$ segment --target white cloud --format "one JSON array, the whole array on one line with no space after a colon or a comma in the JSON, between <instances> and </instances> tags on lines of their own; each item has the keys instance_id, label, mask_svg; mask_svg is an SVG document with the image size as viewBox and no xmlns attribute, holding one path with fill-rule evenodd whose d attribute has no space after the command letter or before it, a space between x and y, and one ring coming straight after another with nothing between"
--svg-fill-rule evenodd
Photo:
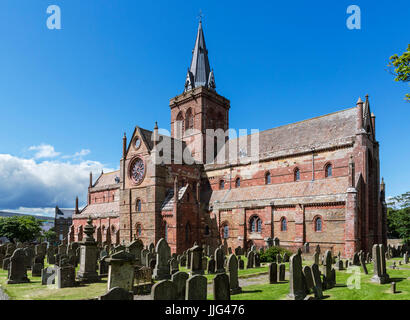
<instances>
[{"instance_id":1,"label":"white cloud","mask_svg":"<svg viewBox=\"0 0 410 320\"><path fill-rule=\"evenodd\" d=\"M61 157L65 159L70 159L70 158L79 160L80 159L85 156L91 153L92 152L88 149L83 149L79 152L77 152L73 155L66 155Z\"/></svg>"},{"instance_id":2,"label":"white cloud","mask_svg":"<svg viewBox=\"0 0 410 320\"><path fill-rule=\"evenodd\" d=\"M55 207L47 208L34 208L20 207L16 209L2 209L1 211L9 212L14 213L28 214L32 215L41 216L47 216L54 217L55 213Z\"/></svg>"},{"instance_id":3,"label":"white cloud","mask_svg":"<svg viewBox=\"0 0 410 320\"><path fill-rule=\"evenodd\" d=\"M56 152L53 146L46 144L40 144L42 145L28 147L30 151L37 151L34 156L35 159L50 158L54 158L60 155L61 154L60 152Z\"/></svg>"},{"instance_id":4,"label":"white cloud","mask_svg":"<svg viewBox=\"0 0 410 320\"><path fill-rule=\"evenodd\" d=\"M52 208L57 205L62 208L67 207L73 207L75 203L75 197L79 196L80 204L86 204L87 189L89 184L89 171L93 172L94 177L97 177L103 169L105 173L115 169L106 168L101 162L88 160L73 163L69 161L65 162L59 160L47 161L39 161L35 159L27 159L21 158L7 154L0 154L0 208L7 208L16 209L20 207L27 208Z\"/></svg>"}]
</instances>

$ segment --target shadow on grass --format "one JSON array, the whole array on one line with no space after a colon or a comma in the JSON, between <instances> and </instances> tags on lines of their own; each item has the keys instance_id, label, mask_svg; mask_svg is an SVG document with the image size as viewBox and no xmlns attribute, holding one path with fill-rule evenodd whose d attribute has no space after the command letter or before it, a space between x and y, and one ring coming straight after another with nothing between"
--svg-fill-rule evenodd
<instances>
[{"instance_id":1,"label":"shadow on grass","mask_svg":"<svg viewBox=\"0 0 410 320\"><path fill-rule=\"evenodd\" d=\"M330 298L330 295L322 295L324 296L320 299L314 298L317 300L324 300Z\"/></svg>"},{"instance_id":2,"label":"shadow on grass","mask_svg":"<svg viewBox=\"0 0 410 320\"><path fill-rule=\"evenodd\" d=\"M334 286L335 288L340 287L347 287L347 285L345 284L335 284Z\"/></svg>"},{"instance_id":3,"label":"shadow on grass","mask_svg":"<svg viewBox=\"0 0 410 320\"><path fill-rule=\"evenodd\" d=\"M392 282L397 282L395 283L400 282L407 279L405 278L402 277L398 278L390 278L389 280L390 284Z\"/></svg>"},{"instance_id":4,"label":"shadow on grass","mask_svg":"<svg viewBox=\"0 0 410 320\"><path fill-rule=\"evenodd\" d=\"M243 290L241 291L242 295L244 293L259 293L263 291L261 290L257 289L259 290Z\"/></svg>"}]
</instances>

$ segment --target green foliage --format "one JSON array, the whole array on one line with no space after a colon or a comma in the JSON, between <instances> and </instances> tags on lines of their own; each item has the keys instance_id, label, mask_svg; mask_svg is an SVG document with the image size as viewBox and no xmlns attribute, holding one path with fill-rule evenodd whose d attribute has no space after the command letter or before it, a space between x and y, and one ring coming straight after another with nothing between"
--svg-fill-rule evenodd
<instances>
[{"instance_id":1,"label":"green foliage","mask_svg":"<svg viewBox=\"0 0 410 320\"><path fill-rule=\"evenodd\" d=\"M390 62L388 66L393 70L393 74L396 76L395 81L405 82L409 82L410 80L410 45L409 43L407 50L400 57L396 54L390 57ZM406 100L410 102L410 94L406 94Z\"/></svg>"},{"instance_id":2,"label":"green foliage","mask_svg":"<svg viewBox=\"0 0 410 320\"><path fill-rule=\"evenodd\" d=\"M57 234L54 230L54 228L49 229L51 230L45 231L43 233L43 237L49 242L53 242L57 240Z\"/></svg>"},{"instance_id":3,"label":"green foliage","mask_svg":"<svg viewBox=\"0 0 410 320\"><path fill-rule=\"evenodd\" d=\"M11 217L0 217L0 236L6 237L13 242L17 241L22 242L32 241L41 235L41 222L32 216L15 216Z\"/></svg>"},{"instance_id":4,"label":"green foliage","mask_svg":"<svg viewBox=\"0 0 410 320\"><path fill-rule=\"evenodd\" d=\"M402 195L390 198L388 204L387 217L388 233L390 237L394 237L402 239L406 243L410 243L410 192L407 192Z\"/></svg>"},{"instance_id":5,"label":"green foliage","mask_svg":"<svg viewBox=\"0 0 410 320\"><path fill-rule=\"evenodd\" d=\"M274 246L269 248L260 256L261 262L272 262L276 261L276 255L279 254L280 254L282 257L285 252L289 255L289 258L293 253L290 251L280 247L276 247Z\"/></svg>"}]
</instances>

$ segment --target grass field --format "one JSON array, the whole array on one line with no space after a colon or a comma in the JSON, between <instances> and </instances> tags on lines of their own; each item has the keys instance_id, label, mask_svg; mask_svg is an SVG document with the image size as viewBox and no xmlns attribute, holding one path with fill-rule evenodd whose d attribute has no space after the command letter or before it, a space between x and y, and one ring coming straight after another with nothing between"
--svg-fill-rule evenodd
<instances>
[{"instance_id":1,"label":"grass field","mask_svg":"<svg viewBox=\"0 0 410 320\"><path fill-rule=\"evenodd\" d=\"M390 284L381 285L370 282L370 280L373 275L373 265L368 263L367 267L370 274L365 275L361 269L360 278L360 288L355 288L351 289L347 287L347 279L353 275L346 271L336 271L336 287L329 290L324 291L324 300L410 300L410 270L409 265L397 266L405 268L409 270L393 270L388 267L387 271L390 276L391 280L396 282L396 288L398 293L394 294L390 293ZM7 271L0 269L0 286L9 296L13 300L78 300L95 298L105 293L107 288L107 280L105 279L98 283L88 284L72 288L56 289L55 286L45 286L41 285L41 277L31 277L31 271L27 272L31 283L17 284L10 285L6 284L7 278ZM231 300L285 300L289 291L289 283L286 281L278 284L265 284L249 285L242 288L243 293L231 296ZM268 267L265 265L259 268L239 270L239 278L242 279L265 274L267 282L267 278ZM210 284L215 275L204 274ZM304 261L303 265L310 265L311 261ZM392 265L392 260L388 260L387 266ZM190 271L185 268L180 268L181 271ZM212 295L208 295L208 299L213 300ZM286 262L286 270L288 271L289 266ZM397 261L402 259L393 259Z\"/></svg>"}]
</instances>

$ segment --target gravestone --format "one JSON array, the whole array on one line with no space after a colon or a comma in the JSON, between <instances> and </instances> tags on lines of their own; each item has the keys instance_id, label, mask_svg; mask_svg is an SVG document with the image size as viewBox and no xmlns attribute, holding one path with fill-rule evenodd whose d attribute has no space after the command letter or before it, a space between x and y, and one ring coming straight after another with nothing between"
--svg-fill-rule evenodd
<instances>
[{"instance_id":1,"label":"gravestone","mask_svg":"<svg viewBox=\"0 0 410 320\"><path fill-rule=\"evenodd\" d=\"M43 259L44 261L44 257L40 256L36 256L33 260L33 264L31 269L32 271L32 277L40 277L41 275L42 270L44 266Z\"/></svg>"},{"instance_id":2,"label":"gravestone","mask_svg":"<svg viewBox=\"0 0 410 320\"><path fill-rule=\"evenodd\" d=\"M282 258L280 254L278 253L276 256L276 262L279 263L277 264L282 263Z\"/></svg>"},{"instance_id":3,"label":"gravestone","mask_svg":"<svg viewBox=\"0 0 410 320\"><path fill-rule=\"evenodd\" d=\"M360 261L363 271L367 276L368 273L367 267L366 265L366 261L365 254L366 253L362 252L361 253L359 256Z\"/></svg>"},{"instance_id":4,"label":"gravestone","mask_svg":"<svg viewBox=\"0 0 410 320\"><path fill-rule=\"evenodd\" d=\"M164 238L161 238L158 242L155 249L156 253L156 262L155 267L153 271L153 275L156 280L170 279L171 278L170 269L168 264L171 254L170 248L168 244ZM166 286L168 285L163 285Z\"/></svg>"},{"instance_id":5,"label":"gravestone","mask_svg":"<svg viewBox=\"0 0 410 320\"><path fill-rule=\"evenodd\" d=\"M79 270L77 274L77 279L82 282L96 282L100 280L96 270L97 270L97 258L98 260L97 244L93 236L95 229L92 223L91 217L89 217L87 223L87 224L84 228L84 232L86 236L84 241L80 244L80 265Z\"/></svg>"},{"instance_id":6,"label":"gravestone","mask_svg":"<svg viewBox=\"0 0 410 320\"><path fill-rule=\"evenodd\" d=\"M238 261L237 257L233 254L231 254L228 259L227 267L229 275L229 279L231 294L236 294L241 293L242 290L240 286L239 287L238 272L239 267L238 265Z\"/></svg>"},{"instance_id":7,"label":"gravestone","mask_svg":"<svg viewBox=\"0 0 410 320\"><path fill-rule=\"evenodd\" d=\"M283 255L282 261L285 263L285 262L289 262L289 256L286 251Z\"/></svg>"},{"instance_id":8,"label":"gravestone","mask_svg":"<svg viewBox=\"0 0 410 320\"><path fill-rule=\"evenodd\" d=\"M115 287L111 289L106 293L98 298L98 300L133 300L133 293L126 290L122 288L118 287Z\"/></svg>"},{"instance_id":9,"label":"gravestone","mask_svg":"<svg viewBox=\"0 0 410 320\"><path fill-rule=\"evenodd\" d=\"M289 281L290 291L288 297L293 300L302 300L305 298L306 294L304 282L304 278L302 270L302 261L301 254L298 253L291 256L290 260L289 269L290 277Z\"/></svg>"},{"instance_id":10,"label":"gravestone","mask_svg":"<svg viewBox=\"0 0 410 320\"><path fill-rule=\"evenodd\" d=\"M208 274L214 274L215 272L216 263L213 255L211 255L209 260L208 263L207 270Z\"/></svg>"},{"instance_id":11,"label":"gravestone","mask_svg":"<svg viewBox=\"0 0 410 320\"><path fill-rule=\"evenodd\" d=\"M10 263L8 271L8 277L7 284L13 284L26 283L30 282L30 281L27 276L27 271L25 263L26 261L26 254L24 253L24 249L20 248L15 250L13 254L10 258Z\"/></svg>"},{"instance_id":12,"label":"gravestone","mask_svg":"<svg viewBox=\"0 0 410 320\"><path fill-rule=\"evenodd\" d=\"M230 289L229 276L224 273L219 273L221 274L217 274L213 280L213 290L214 300L230 300Z\"/></svg>"},{"instance_id":13,"label":"gravestone","mask_svg":"<svg viewBox=\"0 0 410 320\"><path fill-rule=\"evenodd\" d=\"M2 268L4 270L8 270L9 268L10 261L10 257L6 257L3 259Z\"/></svg>"},{"instance_id":14,"label":"gravestone","mask_svg":"<svg viewBox=\"0 0 410 320\"><path fill-rule=\"evenodd\" d=\"M255 267L258 268L260 267L260 255L259 253L255 253L254 255L254 259Z\"/></svg>"},{"instance_id":15,"label":"gravestone","mask_svg":"<svg viewBox=\"0 0 410 320\"><path fill-rule=\"evenodd\" d=\"M109 271L109 265L107 261L108 256L105 256L99 259L99 273L100 277L105 276L107 276Z\"/></svg>"},{"instance_id":16,"label":"gravestone","mask_svg":"<svg viewBox=\"0 0 410 320\"><path fill-rule=\"evenodd\" d=\"M311 268L313 284L314 285L313 290L316 298L318 299L322 299L323 297L322 281L321 278L320 274L319 265L317 264L313 264Z\"/></svg>"},{"instance_id":17,"label":"gravestone","mask_svg":"<svg viewBox=\"0 0 410 320\"><path fill-rule=\"evenodd\" d=\"M335 271L332 267L332 255L330 250L325 251L324 267L325 265L324 272L324 279L323 283L325 289L329 289L334 287L336 283L335 272Z\"/></svg>"},{"instance_id":18,"label":"gravestone","mask_svg":"<svg viewBox=\"0 0 410 320\"><path fill-rule=\"evenodd\" d=\"M186 283L186 289L185 300L206 300L207 298L207 279L205 276L199 275L194 275L196 276L189 277Z\"/></svg>"},{"instance_id":19,"label":"gravestone","mask_svg":"<svg viewBox=\"0 0 410 320\"><path fill-rule=\"evenodd\" d=\"M224 262L225 256L223 251L221 248L217 248L215 251L215 259L216 263L215 272L218 273L224 273L225 271L224 266Z\"/></svg>"},{"instance_id":20,"label":"gravestone","mask_svg":"<svg viewBox=\"0 0 410 320\"><path fill-rule=\"evenodd\" d=\"M245 268L249 269L254 268L254 252L252 251L250 251L247 256L248 260L247 261L247 267Z\"/></svg>"},{"instance_id":21,"label":"gravestone","mask_svg":"<svg viewBox=\"0 0 410 320\"><path fill-rule=\"evenodd\" d=\"M204 274L207 269L208 263L208 258L205 256L203 256L202 259L202 269Z\"/></svg>"},{"instance_id":22,"label":"gravestone","mask_svg":"<svg viewBox=\"0 0 410 320\"><path fill-rule=\"evenodd\" d=\"M278 247L280 245L280 241L278 237L275 237L273 241L274 245L274 246Z\"/></svg>"},{"instance_id":23,"label":"gravestone","mask_svg":"<svg viewBox=\"0 0 410 320\"><path fill-rule=\"evenodd\" d=\"M59 289L69 287L73 287L76 285L75 276L75 268L72 266L68 264L66 259L64 259L60 262L60 266L57 267L56 274L56 280L57 288Z\"/></svg>"},{"instance_id":24,"label":"gravestone","mask_svg":"<svg viewBox=\"0 0 410 320\"><path fill-rule=\"evenodd\" d=\"M175 283L169 280L163 280L158 282L152 287L151 292L151 299L154 300L175 300L177 297L177 289ZM157 244L157 249L158 247L158 242Z\"/></svg>"},{"instance_id":25,"label":"gravestone","mask_svg":"<svg viewBox=\"0 0 410 320\"><path fill-rule=\"evenodd\" d=\"M179 270L179 266L177 258L171 258L170 262L171 274L177 273Z\"/></svg>"},{"instance_id":26,"label":"gravestone","mask_svg":"<svg viewBox=\"0 0 410 320\"><path fill-rule=\"evenodd\" d=\"M403 262L404 264L408 264L409 260L408 254L406 251L403 256Z\"/></svg>"},{"instance_id":27,"label":"gravestone","mask_svg":"<svg viewBox=\"0 0 410 320\"><path fill-rule=\"evenodd\" d=\"M239 246L235 248L235 255L238 256L242 255L242 248Z\"/></svg>"},{"instance_id":28,"label":"gravestone","mask_svg":"<svg viewBox=\"0 0 410 320\"><path fill-rule=\"evenodd\" d=\"M48 285L55 284L56 270L56 268L54 267L48 267L44 269L42 269L41 275L42 281L42 285Z\"/></svg>"},{"instance_id":29,"label":"gravestone","mask_svg":"<svg viewBox=\"0 0 410 320\"><path fill-rule=\"evenodd\" d=\"M238 258L238 261L239 269L242 270L244 269L244 259L243 261L240 255Z\"/></svg>"},{"instance_id":30,"label":"gravestone","mask_svg":"<svg viewBox=\"0 0 410 320\"><path fill-rule=\"evenodd\" d=\"M315 258L313 259L315 264L319 265L320 254L319 252L315 252L313 257Z\"/></svg>"},{"instance_id":31,"label":"gravestone","mask_svg":"<svg viewBox=\"0 0 410 320\"><path fill-rule=\"evenodd\" d=\"M314 285L311 268L308 266L304 266L303 269L303 275L304 275L307 292L307 293L311 293L313 291Z\"/></svg>"},{"instance_id":32,"label":"gravestone","mask_svg":"<svg viewBox=\"0 0 410 320\"><path fill-rule=\"evenodd\" d=\"M141 265L142 263L142 259L141 255L143 248L143 242L139 239L138 239L128 244L130 245L126 246L126 251L135 256L134 257L135 262L137 265Z\"/></svg>"},{"instance_id":33,"label":"gravestone","mask_svg":"<svg viewBox=\"0 0 410 320\"><path fill-rule=\"evenodd\" d=\"M282 264L279 264L278 277L280 282L286 281L285 280L286 270L286 266L283 262Z\"/></svg>"},{"instance_id":34,"label":"gravestone","mask_svg":"<svg viewBox=\"0 0 410 320\"><path fill-rule=\"evenodd\" d=\"M55 264L55 251L54 247L51 247L47 249L47 260L48 264Z\"/></svg>"},{"instance_id":35,"label":"gravestone","mask_svg":"<svg viewBox=\"0 0 410 320\"><path fill-rule=\"evenodd\" d=\"M389 280L389 276L386 271L385 253L384 250L383 244L374 244L372 249L372 253L374 274L372 278L371 279L372 282L375 282L380 284L384 284L388 282ZM399 263L401 262L400 260Z\"/></svg>"},{"instance_id":36,"label":"gravestone","mask_svg":"<svg viewBox=\"0 0 410 320\"><path fill-rule=\"evenodd\" d=\"M141 262L143 266L148 266L147 263L147 255L149 254L149 250L147 249L143 249L141 252Z\"/></svg>"},{"instance_id":37,"label":"gravestone","mask_svg":"<svg viewBox=\"0 0 410 320\"><path fill-rule=\"evenodd\" d=\"M202 259L203 251L202 247L198 246L194 246L194 247L190 249L191 253L191 271L190 273L191 275L202 274L204 273L204 269L202 267Z\"/></svg>"},{"instance_id":38,"label":"gravestone","mask_svg":"<svg viewBox=\"0 0 410 320\"><path fill-rule=\"evenodd\" d=\"M107 286L108 291L113 288L118 287L125 289L127 291L133 291L134 276L135 272L134 263L135 256L125 251L121 251L113 253L109 258L105 258L109 266Z\"/></svg>"},{"instance_id":39,"label":"gravestone","mask_svg":"<svg viewBox=\"0 0 410 320\"><path fill-rule=\"evenodd\" d=\"M171 281L175 284L176 288L176 299L179 300L185 300L186 287L186 283L189 277L188 273L180 271L177 272L173 274L172 273Z\"/></svg>"},{"instance_id":40,"label":"gravestone","mask_svg":"<svg viewBox=\"0 0 410 320\"><path fill-rule=\"evenodd\" d=\"M393 294L397 293L396 288L396 283L395 282L391 282L391 293Z\"/></svg>"},{"instance_id":41,"label":"gravestone","mask_svg":"<svg viewBox=\"0 0 410 320\"><path fill-rule=\"evenodd\" d=\"M274 262L269 264L269 282L270 284L274 284L278 282L278 276L277 263Z\"/></svg>"},{"instance_id":42,"label":"gravestone","mask_svg":"<svg viewBox=\"0 0 410 320\"><path fill-rule=\"evenodd\" d=\"M305 253L309 253L309 243L305 243L304 246L304 251Z\"/></svg>"},{"instance_id":43,"label":"gravestone","mask_svg":"<svg viewBox=\"0 0 410 320\"><path fill-rule=\"evenodd\" d=\"M187 268L190 269L191 267L191 261L192 263L191 258L192 253L190 249L188 249L187 252Z\"/></svg>"},{"instance_id":44,"label":"gravestone","mask_svg":"<svg viewBox=\"0 0 410 320\"><path fill-rule=\"evenodd\" d=\"M360 266L360 262L359 253L357 252L355 252L353 256L352 261L353 265L358 266Z\"/></svg>"}]
</instances>

